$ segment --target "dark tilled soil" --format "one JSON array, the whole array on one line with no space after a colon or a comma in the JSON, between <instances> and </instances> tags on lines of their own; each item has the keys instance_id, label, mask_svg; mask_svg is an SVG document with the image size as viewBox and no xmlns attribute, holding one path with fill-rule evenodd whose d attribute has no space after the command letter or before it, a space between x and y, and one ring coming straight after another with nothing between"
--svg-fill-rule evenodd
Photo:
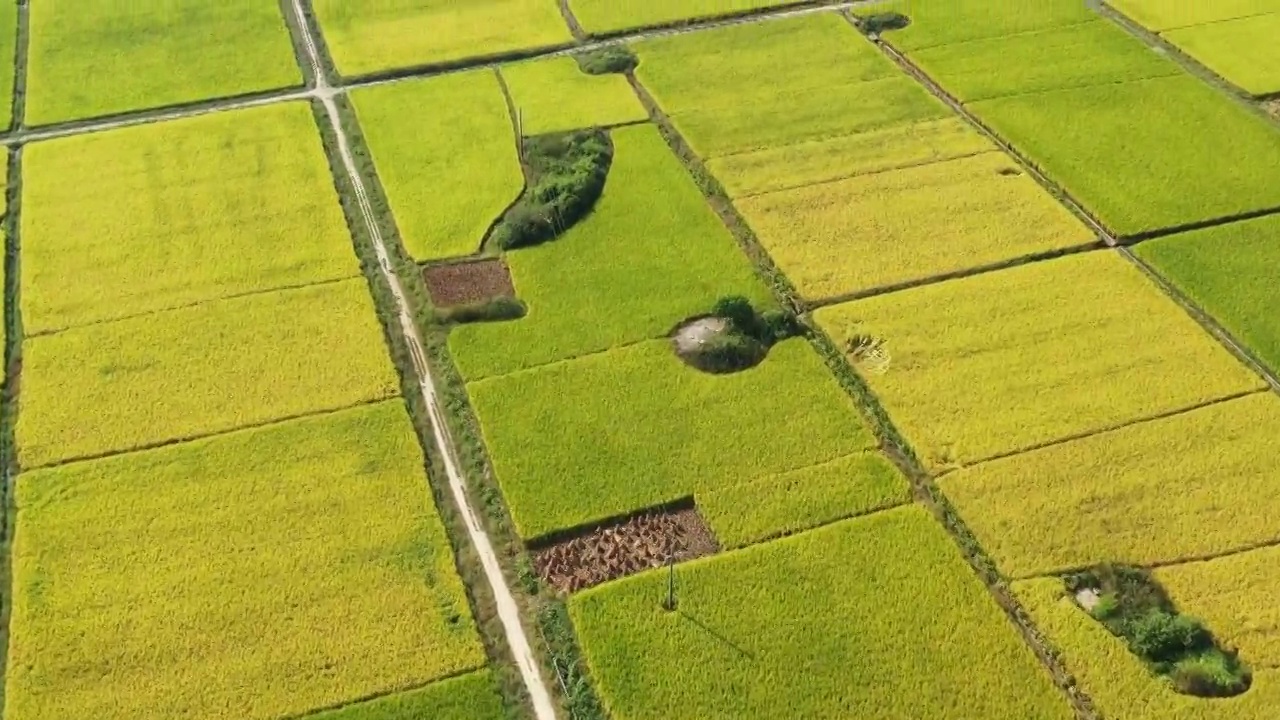
<instances>
[{"instance_id":1,"label":"dark tilled soil","mask_svg":"<svg viewBox=\"0 0 1280 720\"><path fill-rule=\"evenodd\" d=\"M690 509L646 513L615 525L599 528L581 536L565 540L537 551L534 560L540 579L562 592L570 593L615 579L665 565L670 560L681 561L716 553L719 548L717 541L696 510Z\"/></svg>"},{"instance_id":2,"label":"dark tilled soil","mask_svg":"<svg viewBox=\"0 0 1280 720\"><path fill-rule=\"evenodd\" d=\"M515 290L508 267L502 258L423 266L422 273L433 303L439 307L451 307L483 302L502 297L515 297Z\"/></svg>"}]
</instances>

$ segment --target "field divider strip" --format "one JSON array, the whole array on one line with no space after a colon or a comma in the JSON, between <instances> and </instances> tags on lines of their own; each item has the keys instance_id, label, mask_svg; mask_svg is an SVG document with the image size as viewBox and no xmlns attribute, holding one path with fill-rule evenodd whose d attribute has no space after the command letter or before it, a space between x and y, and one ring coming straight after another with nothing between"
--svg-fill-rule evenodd
<instances>
[{"instance_id":1,"label":"field divider strip","mask_svg":"<svg viewBox=\"0 0 1280 720\"><path fill-rule=\"evenodd\" d=\"M416 685L373 693L358 698L281 717L276 720L305 720L324 714L368 703L402 694L414 692L428 688L441 683L478 674L488 669L485 665L480 665L455 671Z\"/></svg>"},{"instance_id":2,"label":"field divider strip","mask_svg":"<svg viewBox=\"0 0 1280 720\"><path fill-rule=\"evenodd\" d=\"M466 384L479 383L535 372L618 351L624 351L637 346L670 339L668 334L651 337L645 337L616 344L605 348L588 351L499 373L476 378L464 378Z\"/></svg>"},{"instance_id":3,"label":"field divider strip","mask_svg":"<svg viewBox=\"0 0 1280 720\"><path fill-rule=\"evenodd\" d=\"M3 226L4 236L3 319L5 332L3 386L0 390L0 505L0 571L0 633L0 676L7 676L13 584L11 548L14 537L17 508L14 499L14 479L16 467L16 442L15 433L20 383L23 334L21 303L21 241L20 232L22 147L6 148L7 162L6 206ZM4 715L7 683L0 677L0 716Z\"/></svg>"},{"instance_id":4,"label":"field divider strip","mask_svg":"<svg viewBox=\"0 0 1280 720\"><path fill-rule=\"evenodd\" d=\"M784 187L729 196L734 202L798 190L826 186L858 178L878 176L900 171L915 169L961 161L991 154L1004 154L1001 149L994 147L990 149L925 160L913 161L876 169L857 172L826 179L795 184ZM706 162L714 162L717 158L712 158Z\"/></svg>"},{"instance_id":5,"label":"field divider strip","mask_svg":"<svg viewBox=\"0 0 1280 720\"><path fill-rule=\"evenodd\" d=\"M25 334L24 339L33 339L54 336L71 331L153 316L175 311L190 309L221 302L248 298L280 292L296 291L354 281L363 278L357 269L353 275L244 291L222 296L208 298L156 309L141 311L121 316L51 328Z\"/></svg>"},{"instance_id":6,"label":"field divider strip","mask_svg":"<svg viewBox=\"0 0 1280 720\"><path fill-rule=\"evenodd\" d=\"M557 0L558 9L568 28L577 42L586 42L590 40L590 36L578 21L570 5L570 0Z\"/></svg>"},{"instance_id":7,"label":"field divider strip","mask_svg":"<svg viewBox=\"0 0 1280 720\"><path fill-rule=\"evenodd\" d=\"M323 63L311 32L304 24L302 28L305 49L317 79L315 96L321 103L337 142L340 157L377 259L379 270L392 295L401 331L407 344L421 399L428 411L434 441L448 477L450 489L495 600L498 615L511 652L518 667L537 720L556 720L557 713L521 621L519 608L508 586L493 546L469 498L454 443L450 435L419 331L399 278L393 267L388 249L334 99L335 92L328 84L323 71ZM306 17L301 0L293 0L294 9L299 18Z\"/></svg>"},{"instance_id":8,"label":"field divider strip","mask_svg":"<svg viewBox=\"0 0 1280 720\"><path fill-rule=\"evenodd\" d=\"M1155 570L1223 559L1259 550L1280 547L1280 533L1274 539L1239 545L1232 549L1223 551L1183 556L1171 559L1148 563L1126 563L1134 566L1150 570ZM1092 563L1086 565L1065 567L1059 570L1035 572L1014 576L1011 580L1016 582L1039 579L1059 578L1064 575L1088 569L1096 565Z\"/></svg>"}]
</instances>

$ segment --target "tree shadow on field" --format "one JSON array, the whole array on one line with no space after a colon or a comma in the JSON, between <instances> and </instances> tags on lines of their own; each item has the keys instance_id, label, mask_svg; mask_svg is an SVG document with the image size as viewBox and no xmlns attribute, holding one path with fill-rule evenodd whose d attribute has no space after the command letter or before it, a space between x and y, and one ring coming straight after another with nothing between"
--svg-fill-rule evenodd
<instances>
[{"instance_id":1,"label":"tree shadow on field","mask_svg":"<svg viewBox=\"0 0 1280 720\"><path fill-rule=\"evenodd\" d=\"M721 644L731 649L740 655L751 661L755 661L755 655L724 635L718 631L712 628L697 618L689 614L682 610L677 610L677 614L682 618L698 628Z\"/></svg>"}]
</instances>

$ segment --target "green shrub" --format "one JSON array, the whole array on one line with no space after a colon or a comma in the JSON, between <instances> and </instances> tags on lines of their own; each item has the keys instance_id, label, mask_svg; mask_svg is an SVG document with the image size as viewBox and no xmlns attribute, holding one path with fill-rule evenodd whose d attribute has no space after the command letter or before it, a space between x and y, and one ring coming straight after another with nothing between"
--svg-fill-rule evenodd
<instances>
[{"instance_id":1,"label":"green shrub","mask_svg":"<svg viewBox=\"0 0 1280 720\"><path fill-rule=\"evenodd\" d=\"M712 308L711 315L718 317L725 318L736 331L753 336L757 336L759 323L757 314L749 299L742 296L727 296L719 299Z\"/></svg>"},{"instance_id":2,"label":"green shrub","mask_svg":"<svg viewBox=\"0 0 1280 720\"><path fill-rule=\"evenodd\" d=\"M491 300L445 308L436 308L435 313L436 321L441 324L461 324L465 323L513 320L524 317L527 312L527 307L521 300L510 297L499 297Z\"/></svg>"},{"instance_id":3,"label":"green shrub","mask_svg":"<svg viewBox=\"0 0 1280 720\"><path fill-rule=\"evenodd\" d=\"M1101 595L1097 603L1091 611L1092 616L1097 620L1104 621L1113 618L1118 614L1120 606L1118 596L1114 593L1106 593Z\"/></svg>"},{"instance_id":4,"label":"green shrub","mask_svg":"<svg viewBox=\"0 0 1280 720\"><path fill-rule=\"evenodd\" d=\"M525 138L523 142L524 163L528 169L529 184L522 196L495 227L486 243L503 250L532 246L558 237L588 214L602 194L614 152L609 136L602 130L584 130Z\"/></svg>"},{"instance_id":5,"label":"green shrub","mask_svg":"<svg viewBox=\"0 0 1280 720\"><path fill-rule=\"evenodd\" d=\"M862 21L863 28L869 33L879 34L885 31L903 29L910 25L910 18L902 13L894 12L885 12L867 16Z\"/></svg>"},{"instance_id":6,"label":"green shrub","mask_svg":"<svg viewBox=\"0 0 1280 720\"><path fill-rule=\"evenodd\" d=\"M744 334L731 332L715 336L706 342L697 353L688 358L693 365L707 372L716 373L737 372L758 364L767 353L768 348L753 337Z\"/></svg>"},{"instance_id":7,"label":"green shrub","mask_svg":"<svg viewBox=\"0 0 1280 720\"><path fill-rule=\"evenodd\" d=\"M618 44L575 54L574 57L583 73L591 75L620 74L629 72L635 69L639 63L637 56L627 46Z\"/></svg>"},{"instance_id":8,"label":"green shrub","mask_svg":"<svg viewBox=\"0 0 1280 720\"><path fill-rule=\"evenodd\" d=\"M1185 658L1176 664L1170 674L1170 678L1174 686L1179 692L1200 697L1226 697L1240 694L1250 687L1252 679L1251 671L1233 656L1216 650L1212 650L1198 656Z\"/></svg>"},{"instance_id":9,"label":"green shrub","mask_svg":"<svg viewBox=\"0 0 1280 720\"><path fill-rule=\"evenodd\" d=\"M1153 610L1146 615L1127 624L1127 633L1131 649L1141 657L1153 663L1169 663L1174 662L1192 652L1200 651L1212 646L1211 636L1198 620L1184 615L1172 614L1162 610Z\"/></svg>"}]
</instances>

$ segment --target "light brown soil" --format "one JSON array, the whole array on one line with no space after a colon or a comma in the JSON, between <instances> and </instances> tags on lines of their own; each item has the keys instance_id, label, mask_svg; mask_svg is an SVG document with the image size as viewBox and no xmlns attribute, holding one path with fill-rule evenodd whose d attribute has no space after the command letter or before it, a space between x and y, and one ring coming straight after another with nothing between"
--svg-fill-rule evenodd
<instances>
[{"instance_id":1,"label":"light brown soil","mask_svg":"<svg viewBox=\"0 0 1280 720\"><path fill-rule=\"evenodd\" d=\"M481 260L423 266L422 273L433 303L439 307L450 307L480 303L502 297L515 297L515 290L508 267L502 258L494 258Z\"/></svg>"},{"instance_id":2,"label":"light brown soil","mask_svg":"<svg viewBox=\"0 0 1280 720\"><path fill-rule=\"evenodd\" d=\"M1266 111L1272 116L1280 120L1280 99L1274 99L1264 103L1263 106Z\"/></svg>"},{"instance_id":3,"label":"light brown soil","mask_svg":"<svg viewBox=\"0 0 1280 720\"><path fill-rule=\"evenodd\" d=\"M534 563L540 578L561 592L570 593L615 579L665 565L669 560L680 561L715 553L719 548L716 539L694 508L646 513L620 523L596 529L586 534L556 543L535 552Z\"/></svg>"}]
</instances>

